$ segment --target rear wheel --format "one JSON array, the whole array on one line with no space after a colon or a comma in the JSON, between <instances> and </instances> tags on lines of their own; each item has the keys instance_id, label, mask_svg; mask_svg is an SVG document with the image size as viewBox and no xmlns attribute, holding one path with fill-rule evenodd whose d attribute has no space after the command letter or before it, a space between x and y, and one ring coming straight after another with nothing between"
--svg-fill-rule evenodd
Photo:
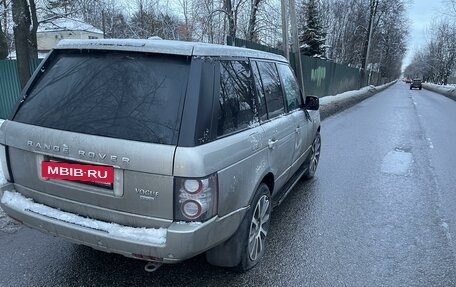
<instances>
[{"instance_id":1,"label":"rear wheel","mask_svg":"<svg viewBox=\"0 0 456 287\"><path fill-rule=\"evenodd\" d=\"M311 147L311 151L310 155L308 168L303 177L305 179L310 179L314 177L319 162L321 147L321 137L319 132L317 132Z\"/></svg>"},{"instance_id":2,"label":"rear wheel","mask_svg":"<svg viewBox=\"0 0 456 287\"><path fill-rule=\"evenodd\" d=\"M269 227L269 222L271 210L271 204L269 196L269 189L266 184L262 183L257 190L255 197L252 202L250 210L244 220L247 220L248 229L243 232L245 232L243 242L243 250L240 263L236 267L236 271L244 272L255 266L261 259L265 251L266 239Z\"/></svg>"},{"instance_id":3,"label":"rear wheel","mask_svg":"<svg viewBox=\"0 0 456 287\"><path fill-rule=\"evenodd\" d=\"M206 258L209 263L217 266L226 267L232 267L239 272L244 272L255 266L261 259L265 251L267 233L268 233L271 208L270 194L268 186L263 183L257 189L249 209L240 225L234 235L224 243L206 252Z\"/></svg>"}]
</instances>

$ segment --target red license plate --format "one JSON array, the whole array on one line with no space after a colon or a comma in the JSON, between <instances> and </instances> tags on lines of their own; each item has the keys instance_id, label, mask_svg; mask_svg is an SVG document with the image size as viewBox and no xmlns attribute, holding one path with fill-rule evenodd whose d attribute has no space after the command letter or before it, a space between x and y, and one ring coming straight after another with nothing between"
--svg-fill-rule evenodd
<instances>
[{"instance_id":1,"label":"red license plate","mask_svg":"<svg viewBox=\"0 0 456 287\"><path fill-rule=\"evenodd\" d=\"M41 173L43 178L68 180L75 181L80 181L102 183L107 183L112 184L114 180L114 168L112 167L94 165L76 164L60 162L47 161L43 161L42 164Z\"/></svg>"}]
</instances>

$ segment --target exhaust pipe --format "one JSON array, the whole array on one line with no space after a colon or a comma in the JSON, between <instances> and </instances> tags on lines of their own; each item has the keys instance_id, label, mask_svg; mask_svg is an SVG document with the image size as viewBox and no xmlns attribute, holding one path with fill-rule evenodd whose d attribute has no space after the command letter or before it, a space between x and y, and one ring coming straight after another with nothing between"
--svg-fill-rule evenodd
<instances>
[{"instance_id":1,"label":"exhaust pipe","mask_svg":"<svg viewBox=\"0 0 456 287\"><path fill-rule=\"evenodd\" d=\"M161 267L163 263L157 262L148 262L145 266L144 268L146 272L154 272L159 268Z\"/></svg>"}]
</instances>

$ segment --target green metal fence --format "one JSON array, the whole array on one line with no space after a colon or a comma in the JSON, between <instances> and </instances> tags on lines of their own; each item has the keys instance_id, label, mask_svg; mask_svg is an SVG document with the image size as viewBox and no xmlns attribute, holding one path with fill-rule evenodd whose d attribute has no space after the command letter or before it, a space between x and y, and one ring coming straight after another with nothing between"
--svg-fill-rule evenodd
<instances>
[{"instance_id":1,"label":"green metal fence","mask_svg":"<svg viewBox=\"0 0 456 287\"><path fill-rule=\"evenodd\" d=\"M16 60L0 60L0 119L4 119L8 117L10 113L16 102L20 96L20 86L18 74L17 69ZM36 60L32 60L31 66L30 68L32 73L34 71L41 61L41 59Z\"/></svg>"},{"instance_id":2,"label":"green metal fence","mask_svg":"<svg viewBox=\"0 0 456 287\"><path fill-rule=\"evenodd\" d=\"M285 54L283 50L278 49L263 45L253 42L242 39L236 38L229 36L227 36L227 45L239 47L243 47L258 50L264 51L281 55L283 56Z\"/></svg>"},{"instance_id":3,"label":"green metal fence","mask_svg":"<svg viewBox=\"0 0 456 287\"><path fill-rule=\"evenodd\" d=\"M357 68L351 67L326 60L311 57L301 54L301 62L303 74L304 89L306 94L320 97L338 94L346 91L359 89L363 80L362 70ZM284 55L284 51L241 39L235 38L228 36L227 39L227 44L236 46L249 48ZM387 82L376 72L371 72L370 79L370 84L379 85ZM290 65L295 68L294 63L294 57L290 56Z\"/></svg>"},{"instance_id":4,"label":"green metal fence","mask_svg":"<svg viewBox=\"0 0 456 287\"><path fill-rule=\"evenodd\" d=\"M329 61L301 55L301 59L303 74L304 86L306 95L313 95L321 97L328 95L333 95L350 90L356 90L360 88L361 78L362 71L358 69L339 64Z\"/></svg>"}]
</instances>

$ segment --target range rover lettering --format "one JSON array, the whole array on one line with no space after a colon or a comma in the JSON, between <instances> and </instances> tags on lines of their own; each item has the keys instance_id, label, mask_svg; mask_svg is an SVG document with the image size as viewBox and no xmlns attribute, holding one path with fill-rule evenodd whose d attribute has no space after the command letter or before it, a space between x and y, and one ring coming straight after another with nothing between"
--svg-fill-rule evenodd
<instances>
[{"instance_id":1,"label":"range rover lettering","mask_svg":"<svg viewBox=\"0 0 456 287\"><path fill-rule=\"evenodd\" d=\"M246 271L256 265L264 254L272 209L283 200L298 180L312 178L316 171L320 154L320 121L318 97L303 97L293 73L284 57L254 50L217 45L161 40L107 40L63 40L40 65L22 92L22 96L9 117L0 127L0 159L7 183L0 188L1 206L9 216L34 229L100 250L149 261L153 269L163 263L176 263L204 252L210 264Z\"/></svg>"}]
</instances>

